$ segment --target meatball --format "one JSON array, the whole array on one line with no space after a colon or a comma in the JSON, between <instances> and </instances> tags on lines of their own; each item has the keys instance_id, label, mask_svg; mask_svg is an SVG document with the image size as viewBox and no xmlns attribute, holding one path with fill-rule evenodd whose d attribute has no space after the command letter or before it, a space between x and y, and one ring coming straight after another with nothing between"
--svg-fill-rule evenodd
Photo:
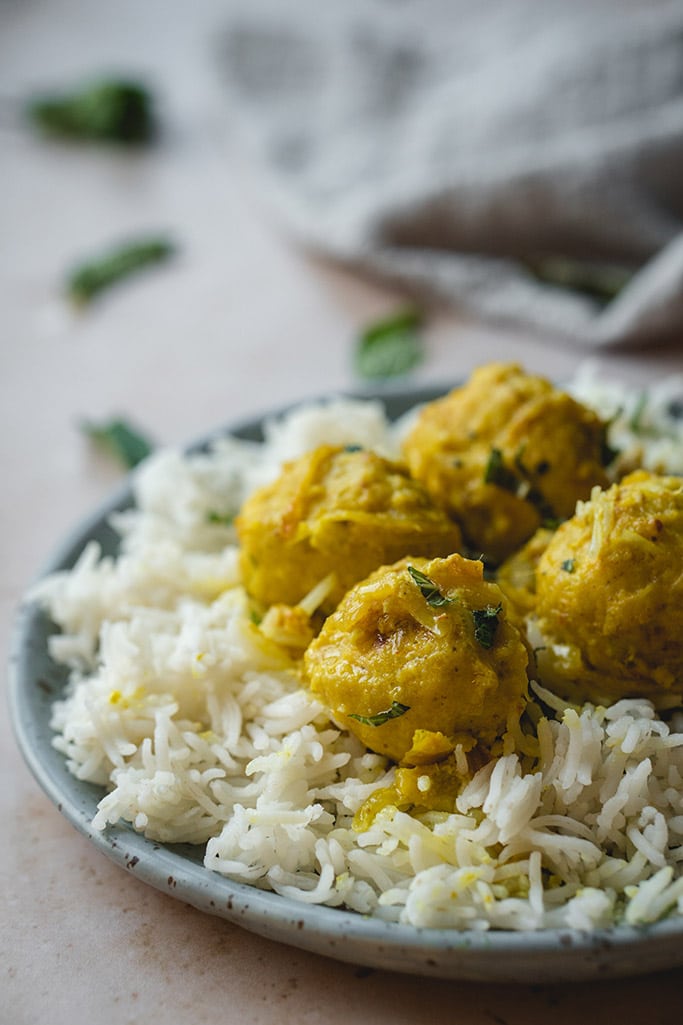
<instances>
[{"instance_id":1,"label":"meatball","mask_svg":"<svg viewBox=\"0 0 683 1025\"><path fill-rule=\"evenodd\" d=\"M502 563L495 574L496 582L509 600L514 621L523 625L525 617L534 610L536 603L536 571L540 557L544 553L554 534L552 530L542 527L535 532L526 544Z\"/></svg>"},{"instance_id":2,"label":"meatball","mask_svg":"<svg viewBox=\"0 0 683 1025\"><path fill-rule=\"evenodd\" d=\"M586 697L597 702L624 696L649 696L666 705L680 699L683 682L683 479L638 471L604 491L596 488L590 501L578 505L576 515L559 528L538 563L535 629L540 633L539 672L544 680L569 696Z\"/></svg>"},{"instance_id":3,"label":"meatball","mask_svg":"<svg viewBox=\"0 0 683 1025\"><path fill-rule=\"evenodd\" d=\"M483 553L487 560L497 564L522 545L541 524L570 517L578 499L587 499L594 484L608 485L603 465L605 426L597 415L540 377L528 375L515 364L490 364L475 371L467 384L425 407L404 443L404 454L412 475L423 482L432 496L460 523L466 542L475 554Z\"/></svg>"},{"instance_id":4,"label":"meatball","mask_svg":"<svg viewBox=\"0 0 683 1025\"><path fill-rule=\"evenodd\" d=\"M518 720L525 706L527 685L527 651L517 629L507 619L505 598L497 585L484 580L482 563L454 554L442 560L406 559L379 569L347 594L304 655L304 672L312 690L329 706L335 719L359 737L367 747L394 760L414 764L442 760L460 743L466 751L478 743L488 747L504 733L511 717Z\"/></svg>"},{"instance_id":5,"label":"meatball","mask_svg":"<svg viewBox=\"0 0 683 1025\"><path fill-rule=\"evenodd\" d=\"M246 588L253 597L267 605L278 603L295 605L325 578L334 573L321 606L322 613L330 612L349 587L379 566L409 554L431 557L449 554L461 548L461 532L442 509L436 507L422 485L412 480L404 468L370 451L324 445L285 466L279 479L255 492L245 503L236 522L241 546L241 569Z\"/></svg>"}]
</instances>

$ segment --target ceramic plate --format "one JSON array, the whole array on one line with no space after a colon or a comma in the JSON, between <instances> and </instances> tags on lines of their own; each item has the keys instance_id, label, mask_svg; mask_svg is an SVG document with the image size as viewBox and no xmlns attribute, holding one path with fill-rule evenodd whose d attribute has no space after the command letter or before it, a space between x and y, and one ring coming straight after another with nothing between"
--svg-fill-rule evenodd
<instances>
[{"instance_id":1,"label":"ceramic plate","mask_svg":"<svg viewBox=\"0 0 683 1025\"><path fill-rule=\"evenodd\" d=\"M66 683L66 670L50 661L46 641L55 628L41 610L29 605L20 610L12 651L10 682L10 702L16 736L23 755L41 787L63 815L101 851L121 867L155 888L210 914L222 917L270 939L356 964L442 978L531 983L621 976L670 968L683 963L683 919L670 919L645 929L621 927L589 933L555 930L532 933L425 930L375 920L336 909L304 904L227 879L202 867L203 846L163 845L146 839L123 824L97 833L90 828L102 790L69 774L62 756L51 746L50 710ZM117 536L107 523L110 513L133 503L128 485L78 527L45 567L45 573L72 567L87 541L97 540L107 554L116 554ZM436 389L380 392L390 417L395 418L415 404L437 397ZM211 435L191 448L202 448L219 434L228 433L253 440L261 440L260 418Z\"/></svg>"}]
</instances>

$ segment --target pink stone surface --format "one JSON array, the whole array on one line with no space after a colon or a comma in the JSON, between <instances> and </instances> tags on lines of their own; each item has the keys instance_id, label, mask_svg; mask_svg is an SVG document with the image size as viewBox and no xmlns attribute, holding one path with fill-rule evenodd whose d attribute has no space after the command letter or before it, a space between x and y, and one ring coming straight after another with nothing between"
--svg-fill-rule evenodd
<instances>
[{"instance_id":1,"label":"pink stone surface","mask_svg":"<svg viewBox=\"0 0 683 1025\"><path fill-rule=\"evenodd\" d=\"M3 169L0 193L0 453L4 489L0 512L0 643L6 652L16 602L53 548L119 481L117 470L88 451L76 428L80 419L129 414L162 443L181 443L229 421L307 396L355 386L349 359L354 332L370 318L394 308L397 295L309 258L290 241L234 151L214 57L222 6L218 0L197 0L191 5L121 0L115 4L77 0L4 4L0 13L0 165ZM520 987L430 981L342 964L268 941L161 895L111 864L66 822L33 782L14 743L6 710L0 711L0 795L3 838L0 848L0 1022L105 1025L142 1022L334 1025L355 1021L400 1025L422 1021L457 1021L463 1025L563 1025L584 1020L670 1022L682 1008L678 973L583 985ZM134 156L42 141L11 116L11 102L40 87L66 84L110 68L146 74L159 94L166 133L154 151ZM555 343L461 320L440 310L428 322L426 363L415 376L415 383L454 380L489 359L514 359L557 379L570 375L583 355ZM179 241L178 259L141 277L80 314L69 309L59 290L64 271L83 256L132 233L166 230ZM597 361L606 374L644 383L683 367L679 349L604 355Z\"/></svg>"}]
</instances>

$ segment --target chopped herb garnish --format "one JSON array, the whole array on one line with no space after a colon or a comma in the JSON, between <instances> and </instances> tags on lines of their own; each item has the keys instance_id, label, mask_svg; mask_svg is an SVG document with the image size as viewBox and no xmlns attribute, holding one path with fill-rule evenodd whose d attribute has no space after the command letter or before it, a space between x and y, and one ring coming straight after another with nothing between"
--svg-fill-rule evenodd
<instances>
[{"instance_id":1,"label":"chopped herb garnish","mask_svg":"<svg viewBox=\"0 0 683 1025\"><path fill-rule=\"evenodd\" d=\"M483 609L476 610L472 610L474 622L474 630L475 638L480 645L485 649L489 649L493 646L497 629L499 623L498 616L502 609L502 603L495 606L487 606Z\"/></svg>"},{"instance_id":2,"label":"chopped herb garnish","mask_svg":"<svg viewBox=\"0 0 683 1025\"><path fill-rule=\"evenodd\" d=\"M505 466L502 451L496 447L492 447L484 473L484 482L490 484L494 484L516 494L520 485L520 481L514 472Z\"/></svg>"},{"instance_id":3,"label":"chopped herb garnish","mask_svg":"<svg viewBox=\"0 0 683 1025\"><path fill-rule=\"evenodd\" d=\"M409 711L410 707L393 700L390 708L386 710L370 716L365 716L358 714L349 713L348 718L354 719L365 725L376 727L383 725L390 720L401 716Z\"/></svg>"},{"instance_id":4,"label":"chopped herb garnish","mask_svg":"<svg viewBox=\"0 0 683 1025\"><path fill-rule=\"evenodd\" d=\"M354 367L358 376L365 379L383 379L402 375L407 373L422 362L424 355L423 346L419 331L422 319L421 312L413 308L403 310L388 318L376 322L365 329L357 340L354 355Z\"/></svg>"},{"instance_id":5,"label":"chopped herb garnish","mask_svg":"<svg viewBox=\"0 0 683 1025\"><path fill-rule=\"evenodd\" d=\"M574 572L575 568L575 559L572 558L565 560L561 563L561 569L570 574Z\"/></svg>"},{"instance_id":6,"label":"chopped herb garnish","mask_svg":"<svg viewBox=\"0 0 683 1025\"><path fill-rule=\"evenodd\" d=\"M153 449L152 443L123 419L117 418L102 424L84 423L81 428L88 438L95 444L113 456L127 469L132 469L148 456Z\"/></svg>"},{"instance_id":7,"label":"chopped herb garnish","mask_svg":"<svg viewBox=\"0 0 683 1025\"><path fill-rule=\"evenodd\" d=\"M356 444L349 444L344 447L344 452L349 453L354 453L359 452L363 450L363 446Z\"/></svg>"},{"instance_id":8,"label":"chopped herb garnish","mask_svg":"<svg viewBox=\"0 0 683 1025\"><path fill-rule=\"evenodd\" d=\"M408 570L409 574L420 590L421 594L430 606L435 608L453 604L455 600L443 594L435 583L428 577L416 569L412 565L408 565Z\"/></svg>"},{"instance_id":9,"label":"chopped herb garnish","mask_svg":"<svg viewBox=\"0 0 683 1025\"><path fill-rule=\"evenodd\" d=\"M234 515L229 513L221 513L215 510L209 510L206 515L206 522L210 524L227 526L231 526L234 521Z\"/></svg>"},{"instance_id":10,"label":"chopped herb garnish","mask_svg":"<svg viewBox=\"0 0 683 1025\"><path fill-rule=\"evenodd\" d=\"M45 133L67 139L135 144L147 143L155 133L155 122L150 94L141 84L132 81L112 79L93 83L71 93L40 96L27 104L27 115Z\"/></svg>"},{"instance_id":11,"label":"chopped herb garnish","mask_svg":"<svg viewBox=\"0 0 683 1025\"><path fill-rule=\"evenodd\" d=\"M521 446L515 455L515 465L520 476L520 482L517 494L536 508L542 520L542 525L548 529L556 529L560 521L556 516L553 508L539 489L531 482L532 474L527 468L523 461L525 446Z\"/></svg>"},{"instance_id":12,"label":"chopped herb garnish","mask_svg":"<svg viewBox=\"0 0 683 1025\"><path fill-rule=\"evenodd\" d=\"M116 248L99 258L83 264L72 271L67 280L67 290L71 299L79 305L87 304L101 292L129 276L151 265L165 261L174 253L174 247L168 240L161 238L150 238Z\"/></svg>"},{"instance_id":13,"label":"chopped herb garnish","mask_svg":"<svg viewBox=\"0 0 683 1025\"><path fill-rule=\"evenodd\" d=\"M559 522L552 507L540 490L534 486L530 479L531 475L523 462L523 448L519 448L514 458L515 471L505 465L504 457L502 451L492 446L484 472L484 482L500 487L532 505L538 512L544 526L552 529L557 526ZM547 468L541 472L547 472Z\"/></svg>"},{"instance_id":14,"label":"chopped herb garnish","mask_svg":"<svg viewBox=\"0 0 683 1025\"><path fill-rule=\"evenodd\" d=\"M610 301L627 285L633 273L630 269L618 265L589 263L562 257L550 257L527 261L527 267L539 281L582 293L602 303Z\"/></svg>"}]
</instances>

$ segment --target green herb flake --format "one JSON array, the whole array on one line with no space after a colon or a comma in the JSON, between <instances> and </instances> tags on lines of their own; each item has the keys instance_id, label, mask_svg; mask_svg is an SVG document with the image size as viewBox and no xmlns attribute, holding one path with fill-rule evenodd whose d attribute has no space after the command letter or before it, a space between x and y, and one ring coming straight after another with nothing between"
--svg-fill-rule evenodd
<instances>
[{"instance_id":1,"label":"green herb flake","mask_svg":"<svg viewBox=\"0 0 683 1025\"><path fill-rule=\"evenodd\" d=\"M453 604L455 600L443 594L431 579L411 565L407 566L408 572L415 583L418 587L423 597L431 607L437 608Z\"/></svg>"},{"instance_id":2,"label":"green herb flake","mask_svg":"<svg viewBox=\"0 0 683 1025\"><path fill-rule=\"evenodd\" d=\"M114 457L127 469L132 469L150 454L153 449L152 443L123 419L116 418L101 424L95 424L87 422L82 425L83 432L94 444Z\"/></svg>"},{"instance_id":3,"label":"green herb flake","mask_svg":"<svg viewBox=\"0 0 683 1025\"><path fill-rule=\"evenodd\" d=\"M27 104L27 117L46 134L66 139L134 145L150 142L156 129L151 96L147 89L138 82L120 79L110 79L92 83L72 92L39 96Z\"/></svg>"},{"instance_id":4,"label":"green herb flake","mask_svg":"<svg viewBox=\"0 0 683 1025\"><path fill-rule=\"evenodd\" d=\"M393 719L400 717L410 710L410 706L393 701L390 708L386 710L370 716L365 716L358 714L350 713L348 717L368 726L374 727L378 727Z\"/></svg>"},{"instance_id":5,"label":"green herb flake","mask_svg":"<svg viewBox=\"0 0 683 1025\"><path fill-rule=\"evenodd\" d=\"M115 248L102 256L75 268L67 277L66 288L69 296L77 305L85 305L106 289L149 266L165 261L173 255L175 248L169 240L162 238L149 238Z\"/></svg>"},{"instance_id":6,"label":"green herb flake","mask_svg":"<svg viewBox=\"0 0 683 1025\"><path fill-rule=\"evenodd\" d=\"M575 570L575 559L570 558L561 562L561 569L566 572L572 574Z\"/></svg>"},{"instance_id":7,"label":"green herb flake","mask_svg":"<svg viewBox=\"0 0 683 1025\"><path fill-rule=\"evenodd\" d=\"M424 358L424 350L419 331L422 321L422 316L419 310L411 307L399 311L391 317L375 322L365 329L357 340L354 352L354 368L357 375L363 379L374 380L390 378L406 374L420 364Z\"/></svg>"},{"instance_id":8,"label":"green herb flake","mask_svg":"<svg viewBox=\"0 0 683 1025\"><path fill-rule=\"evenodd\" d=\"M476 610L472 610L474 622L474 632L476 641L484 648L488 649L492 648L495 641L495 637L499 623L498 616L502 609L502 603L495 606L487 606L483 609Z\"/></svg>"},{"instance_id":9,"label":"green herb flake","mask_svg":"<svg viewBox=\"0 0 683 1025\"><path fill-rule=\"evenodd\" d=\"M502 451L496 447L492 447L489 456L484 473L484 482L488 484L493 484L513 493L516 495L520 485L520 480L513 471L506 467Z\"/></svg>"},{"instance_id":10,"label":"green herb flake","mask_svg":"<svg viewBox=\"0 0 683 1025\"><path fill-rule=\"evenodd\" d=\"M206 522L213 525L231 526L234 522L234 515L229 513L222 513L215 510L209 510L206 515Z\"/></svg>"},{"instance_id":11,"label":"green herb flake","mask_svg":"<svg viewBox=\"0 0 683 1025\"><path fill-rule=\"evenodd\" d=\"M488 460L484 472L484 483L493 484L509 492L519 499L527 502L535 508L541 518L542 524L550 529L554 529L558 526L560 521L556 517L553 509L542 493L531 481L531 473L523 463L524 447L522 446L514 456L515 471L506 466L502 451L495 447L491 448Z\"/></svg>"}]
</instances>

